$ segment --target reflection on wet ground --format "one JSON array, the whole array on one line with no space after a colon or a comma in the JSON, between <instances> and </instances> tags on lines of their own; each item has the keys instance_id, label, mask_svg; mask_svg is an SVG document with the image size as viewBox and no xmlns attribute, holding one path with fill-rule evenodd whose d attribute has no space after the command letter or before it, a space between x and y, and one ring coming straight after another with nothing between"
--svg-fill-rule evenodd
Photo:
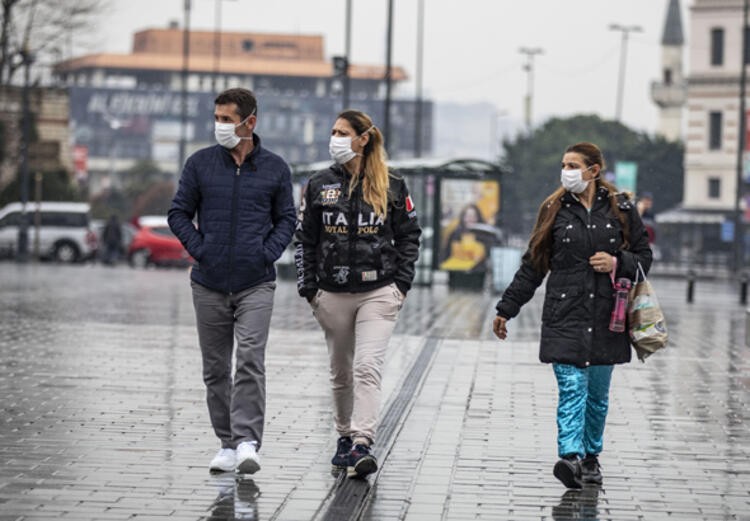
<instances>
[{"instance_id":1,"label":"reflection on wet ground","mask_svg":"<svg viewBox=\"0 0 750 521\"><path fill-rule=\"evenodd\" d=\"M599 496L602 492L600 488L595 486L588 486L581 490L567 490L561 497L559 503L552 508L551 514L554 521L569 521L573 520L582 521L599 521L600 517L600 513L598 507L598 502Z\"/></svg>"},{"instance_id":2,"label":"reflection on wet ground","mask_svg":"<svg viewBox=\"0 0 750 521\"><path fill-rule=\"evenodd\" d=\"M257 503L261 494L260 490L253 479L237 479L232 475L220 475L211 480L217 491L217 497L211 508L207 520L212 521L223 521L240 520L255 521L259 520Z\"/></svg>"}]
</instances>

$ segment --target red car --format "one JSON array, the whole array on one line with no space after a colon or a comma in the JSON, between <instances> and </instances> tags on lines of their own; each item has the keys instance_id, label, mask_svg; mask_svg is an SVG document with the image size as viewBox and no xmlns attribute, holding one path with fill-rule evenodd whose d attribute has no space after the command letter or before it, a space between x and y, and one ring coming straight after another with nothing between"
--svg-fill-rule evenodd
<instances>
[{"instance_id":1,"label":"red car","mask_svg":"<svg viewBox=\"0 0 750 521\"><path fill-rule=\"evenodd\" d=\"M193 260L169 228L166 217L158 216L143 216L137 219L137 230L128 248L128 262L133 267L146 267L150 265L163 266L186 266L192 264Z\"/></svg>"}]
</instances>

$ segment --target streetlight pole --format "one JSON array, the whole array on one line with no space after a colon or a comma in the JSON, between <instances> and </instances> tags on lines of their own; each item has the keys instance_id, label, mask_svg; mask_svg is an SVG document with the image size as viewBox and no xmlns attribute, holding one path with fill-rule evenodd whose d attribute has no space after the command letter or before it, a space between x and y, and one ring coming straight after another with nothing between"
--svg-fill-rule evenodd
<instances>
[{"instance_id":1,"label":"streetlight pole","mask_svg":"<svg viewBox=\"0 0 750 521\"><path fill-rule=\"evenodd\" d=\"M221 45L221 18L222 0L215 0L215 23L214 40L213 44L214 48L214 58L212 84L212 91L215 96L217 93L217 84L220 67Z\"/></svg>"},{"instance_id":2,"label":"streetlight pole","mask_svg":"<svg viewBox=\"0 0 750 521\"><path fill-rule=\"evenodd\" d=\"M620 54L619 75L616 103L615 118L616 122L621 120L623 100L626 65L627 45L630 32L642 32L642 28L636 25L624 26L617 24L610 24L609 29L616 31L621 31L622 35Z\"/></svg>"},{"instance_id":3,"label":"streetlight pole","mask_svg":"<svg viewBox=\"0 0 750 521\"><path fill-rule=\"evenodd\" d=\"M385 147L387 151L391 148L390 121L391 91L391 85L392 81L391 74L392 50L393 6L393 0L388 0L387 29L386 71L385 72L385 78L386 88L384 108L384 122L383 126L384 130Z\"/></svg>"},{"instance_id":4,"label":"streetlight pole","mask_svg":"<svg viewBox=\"0 0 750 521\"><path fill-rule=\"evenodd\" d=\"M523 47L519 49L519 53L526 55L527 60L522 69L527 73L527 92L524 105L525 122L527 129L530 133L532 125L532 111L533 89L533 79L534 65L533 60L535 55L543 54L543 49L539 48L531 48Z\"/></svg>"},{"instance_id":5,"label":"streetlight pole","mask_svg":"<svg viewBox=\"0 0 750 521\"><path fill-rule=\"evenodd\" d=\"M349 65L351 61L351 19L352 11L351 0L346 0L346 4L345 39L345 67L343 73L342 98L342 110L348 110L350 103L350 88Z\"/></svg>"},{"instance_id":6,"label":"streetlight pole","mask_svg":"<svg viewBox=\"0 0 750 521\"><path fill-rule=\"evenodd\" d=\"M745 241L740 204L743 194L743 162L745 150L747 143L746 87L747 79L747 65L750 58L748 54L748 22L749 0L744 0L743 15L741 60L739 94L739 131L736 168L736 183L734 217L734 269L737 275L743 266Z\"/></svg>"},{"instance_id":7,"label":"streetlight pole","mask_svg":"<svg viewBox=\"0 0 750 521\"><path fill-rule=\"evenodd\" d=\"M222 2L225 0L215 0L215 20L214 43L214 62L213 67L212 90L214 95L218 94L217 88L218 78L220 73L221 45L221 31L222 9Z\"/></svg>"},{"instance_id":8,"label":"streetlight pole","mask_svg":"<svg viewBox=\"0 0 750 521\"><path fill-rule=\"evenodd\" d=\"M20 198L22 206L21 215L21 220L18 233L18 240L17 261L24 263L28 261L29 257L28 217L27 208L29 196L29 148L31 136L31 116L29 96L30 82L30 71L34 58L26 45L19 53L24 69L24 81L22 89L22 137L20 147Z\"/></svg>"},{"instance_id":9,"label":"streetlight pole","mask_svg":"<svg viewBox=\"0 0 750 521\"><path fill-rule=\"evenodd\" d=\"M424 0L418 0L417 29L417 51L416 74L415 126L415 132L414 139L415 143L414 156L418 159L422 154L422 134L423 104L423 54L424 32Z\"/></svg>"},{"instance_id":10,"label":"streetlight pole","mask_svg":"<svg viewBox=\"0 0 750 521\"><path fill-rule=\"evenodd\" d=\"M183 59L181 75L181 125L179 147L179 153L177 171L178 178L185 160L187 136L187 88L189 51L190 22L191 0L184 0L184 16L183 39Z\"/></svg>"}]
</instances>

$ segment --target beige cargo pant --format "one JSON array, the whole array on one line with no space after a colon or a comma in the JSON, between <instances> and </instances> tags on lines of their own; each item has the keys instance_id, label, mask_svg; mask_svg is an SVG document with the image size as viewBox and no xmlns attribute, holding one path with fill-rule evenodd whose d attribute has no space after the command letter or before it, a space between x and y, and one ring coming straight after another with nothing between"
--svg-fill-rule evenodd
<instances>
[{"instance_id":1,"label":"beige cargo pant","mask_svg":"<svg viewBox=\"0 0 750 521\"><path fill-rule=\"evenodd\" d=\"M312 302L313 312L325 334L330 363L330 380L333 394L335 427L340 436L351 436L355 442L370 445L374 442L377 419L381 397L381 373L389 341L404 299L403 295L394 283L381 288L363 293L337 293L319 290Z\"/></svg>"}]
</instances>

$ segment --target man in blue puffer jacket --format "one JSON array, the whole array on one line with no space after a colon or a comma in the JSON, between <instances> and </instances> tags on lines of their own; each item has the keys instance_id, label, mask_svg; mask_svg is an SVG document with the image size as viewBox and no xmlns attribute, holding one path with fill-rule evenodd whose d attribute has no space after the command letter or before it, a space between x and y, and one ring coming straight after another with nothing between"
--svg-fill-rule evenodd
<instances>
[{"instance_id":1,"label":"man in blue puffer jacket","mask_svg":"<svg viewBox=\"0 0 750 521\"><path fill-rule=\"evenodd\" d=\"M279 258L291 239L296 219L289 168L282 158L262 147L260 139L254 132L257 122L257 103L252 91L235 87L222 93L215 99L215 134L218 144L198 151L187 159L168 216L170 227L196 262L191 271L191 282L210 418L215 433L221 442L221 448L208 466L212 472L236 471L241 474L253 474L261 468L257 450L261 448L265 411L265 350L271 318L276 275L273 263ZM231 372L234 335L237 339L236 368L234 379ZM192 223L197 212L197 227Z\"/></svg>"}]
</instances>

